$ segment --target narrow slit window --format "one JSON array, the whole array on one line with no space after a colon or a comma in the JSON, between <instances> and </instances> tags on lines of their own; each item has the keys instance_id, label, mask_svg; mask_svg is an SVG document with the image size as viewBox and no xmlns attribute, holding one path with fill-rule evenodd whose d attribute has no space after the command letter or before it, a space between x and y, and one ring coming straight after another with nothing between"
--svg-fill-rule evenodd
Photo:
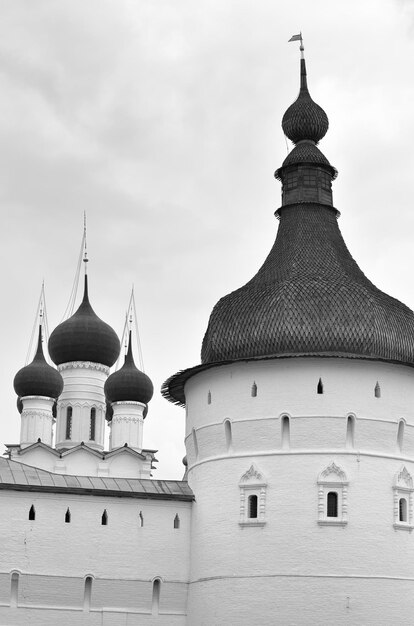
<instances>
[{"instance_id":1,"label":"narrow slit window","mask_svg":"<svg viewBox=\"0 0 414 626\"><path fill-rule=\"evenodd\" d=\"M31 505L29 512L29 520L35 520L35 510L34 505Z\"/></svg>"},{"instance_id":2,"label":"narrow slit window","mask_svg":"<svg viewBox=\"0 0 414 626\"><path fill-rule=\"evenodd\" d=\"M253 397L257 397L257 384L254 382L251 389L251 396Z\"/></svg>"},{"instance_id":3,"label":"narrow slit window","mask_svg":"<svg viewBox=\"0 0 414 626\"><path fill-rule=\"evenodd\" d=\"M321 378L320 378L317 385L317 394L323 394L324 392L323 388L323 384Z\"/></svg>"},{"instance_id":4,"label":"narrow slit window","mask_svg":"<svg viewBox=\"0 0 414 626\"><path fill-rule=\"evenodd\" d=\"M346 441L346 446L349 448L353 448L354 446L355 421L354 417L352 416L348 416L347 420Z\"/></svg>"},{"instance_id":5,"label":"narrow slit window","mask_svg":"<svg viewBox=\"0 0 414 626\"><path fill-rule=\"evenodd\" d=\"M158 615L159 611L160 594L161 586L161 582L159 579L155 579L153 582L152 604L152 614L154 615Z\"/></svg>"},{"instance_id":6,"label":"narrow slit window","mask_svg":"<svg viewBox=\"0 0 414 626\"><path fill-rule=\"evenodd\" d=\"M141 529L144 525L144 518L141 510L138 517L139 523L139 527L141 527Z\"/></svg>"},{"instance_id":7,"label":"narrow slit window","mask_svg":"<svg viewBox=\"0 0 414 626\"><path fill-rule=\"evenodd\" d=\"M404 420L400 420L398 425L397 442L398 447L400 452L402 452L403 446L404 433L404 429L405 425Z\"/></svg>"},{"instance_id":8,"label":"narrow slit window","mask_svg":"<svg viewBox=\"0 0 414 626\"><path fill-rule=\"evenodd\" d=\"M72 420L73 410L71 406L68 406L66 410L66 431L65 436L66 440L70 440L72 435Z\"/></svg>"},{"instance_id":9,"label":"narrow slit window","mask_svg":"<svg viewBox=\"0 0 414 626\"><path fill-rule=\"evenodd\" d=\"M68 507L67 510L65 514L65 523L70 523L71 521L71 515L70 510Z\"/></svg>"},{"instance_id":10,"label":"narrow slit window","mask_svg":"<svg viewBox=\"0 0 414 626\"><path fill-rule=\"evenodd\" d=\"M337 518L338 516L338 496L337 492L329 492L327 495L327 517L333 518Z\"/></svg>"},{"instance_id":11,"label":"narrow slit window","mask_svg":"<svg viewBox=\"0 0 414 626\"><path fill-rule=\"evenodd\" d=\"M194 451L196 459L198 459L199 453L198 445L197 436L195 429L193 427L192 431L194 448Z\"/></svg>"},{"instance_id":12,"label":"narrow slit window","mask_svg":"<svg viewBox=\"0 0 414 626\"><path fill-rule=\"evenodd\" d=\"M258 516L258 499L257 495L250 495L248 498L248 515L249 519L256 519Z\"/></svg>"},{"instance_id":13,"label":"narrow slit window","mask_svg":"<svg viewBox=\"0 0 414 626\"><path fill-rule=\"evenodd\" d=\"M212 401L212 397L210 389L208 392L207 399L207 403L210 405Z\"/></svg>"},{"instance_id":14,"label":"narrow slit window","mask_svg":"<svg viewBox=\"0 0 414 626\"><path fill-rule=\"evenodd\" d=\"M226 420L224 424L225 432L226 449L229 451L232 445L232 426L230 420Z\"/></svg>"},{"instance_id":15,"label":"narrow slit window","mask_svg":"<svg viewBox=\"0 0 414 626\"><path fill-rule=\"evenodd\" d=\"M374 396L377 398L381 398L381 389L379 384L378 381L377 382L374 389Z\"/></svg>"},{"instance_id":16,"label":"narrow slit window","mask_svg":"<svg viewBox=\"0 0 414 626\"><path fill-rule=\"evenodd\" d=\"M19 573L15 572L13 572L11 576L11 580L10 601L10 606L13 607L17 607L18 603L18 597L19 577Z\"/></svg>"},{"instance_id":17,"label":"narrow slit window","mask_svg":"<svg viewBox=\"0 0 414 626\"><path fill-rule=\"evenodd\" d=\"M91 441L95 441L96 425L96 408L92 406L90 413L90 425L89 440Z\"/></svg>"},{"instance_id":18,"label":"narrow slit window","mask_svg":"<svg viewBox=\"0 0 414 626\"><path fill-rule=\"evenodd\" d=\"M88 575L85 579L84 592L84 610L88 611L90 610L92 593L92 577Z\"/></svg>"},{"instance_id":19,"label":"narrow slit window","mask_svg":"<svg viewBox=\"0 0 414 626\"><path fill-rule=\"evenodd\" d=\"M105 509L102 515L101 521L101 525L108 525L108 515L106 509Z\"/></svg>"},{"instance_id":20,"label":"narrow slit window","mask_svg":"<svg viewBox=\"0 0 414 626\"><path fill-rule=\"evenodd\" d=\"M402 522L407 522L408 519L407 514L407 500L404 498L400 498L399 503L399 521Z\"/></svg>"},{"instance_id":21,"label":"narrow slit window","mask_svg":"<svg viewBox=\"0 0 414 626\"><path fill-rule=\"evenodd\" d=\"M288 416L283 416L282 419L282 448L289 448L290 446L290 420Z\"/></svg>"},{"instance_id":22,"label":"narrow slit window","mask_svg":"<svg viewBox=\"0 0 414 626\"><path fill-rule=\"evenodd\" d=\"M174 529L179 529L180 527L180 519L177 513L174 519L174 525L173 523Z\"/></svg>"}]
</instances>

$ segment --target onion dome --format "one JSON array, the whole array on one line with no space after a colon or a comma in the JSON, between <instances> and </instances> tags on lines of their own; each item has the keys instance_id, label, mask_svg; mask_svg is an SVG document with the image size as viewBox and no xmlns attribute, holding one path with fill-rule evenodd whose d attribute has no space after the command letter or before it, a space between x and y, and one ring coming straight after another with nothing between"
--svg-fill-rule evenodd
<instances>
[{"instance_id":1,"label":"onion dome","mask_svg":"<svg viewBox=\"0 0 414 626\"><path fill-rule=\"evenodd\" d=\"M283 125L285 132L297 144L275 175L282 181L282 205L276 213L280 220L276 240L263 265L252 279L240 288L220 299L212 311L202 345L201 365L176 373L165 382L162 390L165 397L175 403L185 404L184 384L189 378L199 372L216 366L241 360L323 356L384 361L414 366L414 313L402 303L379 290L363 273L348 251L338 226L338 211L333 207L331 184L335 171L315 145L327 131L328 121L321 108L313 103L307 91L305 65L301 59L301 92L297 101L285 113Z\"/></svg>"},{"instance_id":2,"label":"onion dome","mask_svg":"<svg viewBox=\"0 0 414 626\"><path fill-rule=\"evenodd\" d=\"M58 371L47 363L44 356L42 346L42 334L41 327L39 327L39 334L37 350L33 360L30 364L19 370L14 379L14 388L18 397L18 407L20 412L20 402L22 397L32 395L43 396L56 399L61 393L63 389L63 381L62 377Z\"/></svg>"},{"instance_id":3,"label":"onion dome","mask_svg":"<svg viewBox=\"0 0 414 626\"><path fill-rule=\"evenodd\" d=\"M292 142L296 144L300 141L305 140L310 140L317 143L325 136L329 126L328 118L324 110L312 100L307 87L307 79L305 59L301 58L300 81L300 91L297 99L287 110L284 115L282 121L282 127L285 134Z\"/></svg>"},{"instance_id":4,"label":"onion dome","mask_svg":"<svg viewBox=\"0 0 414 626\"><path fill-rule=\"evenodd\" d=\"M96 315L89 302L87 277L85 274L85 283L83 300L77 311L68 319L55 328L49 339L49 352L52 359L57 365L74 361L88 361L105 365L111 367L118 358L120 350L119 340L114 330Z\"/></svg>"},{"instance_id":5,"label":"onion dome","mask_svg":"<svg viewBox=\"0 0 414 626\"><path fill-rule=\"evenodd\" d=\"M128 350L126 355L124 364L120 369L109 376L105 383L104 388L106 398L109 402L126 401L133 401L147 404L151 399L153 395L153 385L149 377L137 368L133 360L132 349L131 333L130 331Z\"/></svg>"}]
</instances>

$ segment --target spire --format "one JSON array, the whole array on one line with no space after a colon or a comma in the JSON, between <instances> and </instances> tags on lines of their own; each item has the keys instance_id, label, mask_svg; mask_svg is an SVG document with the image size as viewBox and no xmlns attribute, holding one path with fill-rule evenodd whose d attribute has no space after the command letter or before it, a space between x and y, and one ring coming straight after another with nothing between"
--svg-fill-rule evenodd
<instances>
[{"instance_id":1,"label":"spire","mask_svg":"<svg viewBox=\"0 0 414 626\"><path fill-rule=\"evenodd\" d=\"M293 143L297 144L301 141L306 140L312 141L316 144L324 137L328 129L329 123L328 118L324 110L311 99L307 84L307 75L302 36L297 34L295 39L292 37L290 41L296 41L300 38L301 44L300 49L301 53L300 66L300 89L298 97L294 103L288 108L283 117L282 123L282 127L285 134Z\"/></svg>"},{"instance_id":2,"label":"spire","mask_svg":"<svg viewBox=\"0 0 414 626\"><path fill-rule=\"evenodd\" d=\"M87 273L87 264L89 261L87 251L87 230L86 215L86 211L84 211L84 224L83 245L83 258L85 277Z\"/></svg>"}]
</instances>

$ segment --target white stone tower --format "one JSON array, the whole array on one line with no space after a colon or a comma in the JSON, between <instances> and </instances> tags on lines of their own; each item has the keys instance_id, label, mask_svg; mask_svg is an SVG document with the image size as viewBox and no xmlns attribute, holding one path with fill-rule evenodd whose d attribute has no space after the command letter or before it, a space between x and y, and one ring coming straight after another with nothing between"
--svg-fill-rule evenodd
<instances>
[{"instance_id":1,"label":"white stone tower","mask_svg":"<svg viewBox=\"0 0 414 626\"><path fill-rule=\"evenodd\" d=\"M296 144L274 176L282 182L282 206L276 213L280 223L275 244L258 273L245 285L221 299L213 309L203 343L201 365L175 374L163 386L165 397L186 407L186 441L189 483L195 495L191 539L191 565L188 624L192 626L271 624L306 626L313 624L389 625L412 619L414 612L414 529L413 504L414 448L414 313L403 304L380 291L366 278L349 253L338 228L338 211L333 207L331 184L337 173L316 145L328 130L328 117L308 94L305 61L302 54L299 96L283 115L283 131Z\"/></svg>"}]
</instances>

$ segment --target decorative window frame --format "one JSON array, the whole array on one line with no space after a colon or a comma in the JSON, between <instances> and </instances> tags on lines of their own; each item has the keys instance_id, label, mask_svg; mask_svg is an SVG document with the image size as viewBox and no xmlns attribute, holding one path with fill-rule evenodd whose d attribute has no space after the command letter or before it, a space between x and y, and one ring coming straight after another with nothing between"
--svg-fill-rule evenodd
<instances>
[{"instance_id":1,"label":"decorative window frame","mask_svg":"<svg viewBox=\"0 0 414 626\"><path fill-rule=\"evenodd\" d=\"M333 462L328 466L319 474L317 483L318 485L318 524L322 526L346 526L348 519L348 481L345 472ZM327 515L327 497L329 492L336 492L338 495L338 516L334 518Z\"/></svg>"},{"instance_id":2,"label":"decorative window frame","mask_svg":"<svg viewBox=\"0 0 414 626\"><path fill-rule=\"evenodd\" d=\"M253 462L250 467L242 476L239 483L240 493L240 513L239 526L264 526L266 523L265 517L266 499L267 482L264 476L258 469ZM249 496L257 495L257 518L249 518Z\"/></svg>"},{"instance_id":3,"label":"decorative window frame","mask_svg":"<svg viewBox=\"0 0 414 626\"><path fill-rule=\"evenodd\" d=\"M393 491L394 501L394 523L393 525L395 530L407 530L411 533L414 528L413 501L413 494L414 490L412 477L404 465L396 475L394 479ZM399 502L401 498L405 498L407 502L407 521L400 521L399 516Z\"/></svg>"}]
</instances>

